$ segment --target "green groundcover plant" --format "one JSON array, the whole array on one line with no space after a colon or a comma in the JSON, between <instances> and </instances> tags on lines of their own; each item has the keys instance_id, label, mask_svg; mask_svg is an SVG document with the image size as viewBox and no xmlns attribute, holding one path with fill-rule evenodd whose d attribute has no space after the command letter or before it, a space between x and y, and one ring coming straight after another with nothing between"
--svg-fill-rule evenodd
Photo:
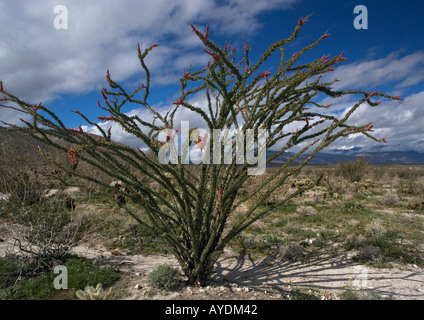
<instances>
[{"instance_id":1,"label":"green groundcover plant","mask_svg":"<svg viewBox=\"0 0 424 320\"><path fill-rule=\"evenodd\" d=\"M121 204L124 210L140 224L165 241L177 259L190 284L203 285L212 273L215 263L229 242L254 222L317 183L305 186L270 205L267 201L289 177L295 174L321 150L341 138L354 134L361 134L377 142L387 142L372 136L372 123L355 126L348 124L348 119L364 103L376 108L382 101L371 101L377 96L389 99L401 99L375 91L371 93L361 90L334 91L331 86L340 79L324 82L322 76L331 73L337 64L345 60L344 52L332 58L326 56L300 65L301 57L329 37L327 33L295 54L287 54L285 47L295 41L308 17L300 19L289 38L274 42L255 62L248 57L252 46L245 43L242 60L236 59L236 49L227 43L222 49L209 38L209 26L204 33L191 24L192 29L205 47L203 52L212 59L203 69L195 71L188 68L180 79L181 96L164 115L150 106L148 99L151 88L151 74L145 63L146 58L159 44L154 44L143 51L138 44L138 56L145 78L142 85L129 92L113 79L108 69L106 78L109 88L101 91L103 102L98 101L98 107L103 113L97 118L102 121L110 121L138 139L146 146L149 152L112 142L111 129L105 131L97 120L93 121L79 111L73 111L100 132L100 138L85 132L81 126L77 129L67 127L55 113L42 104L28 103L8 92L0 81L0 90L4 96L1 100L11 102L32 118L23 127L11 126L63 151L73 163L72 168L56 161L56 165L78 177L95 183L107 189L112 188L109 183L78 171L78 161L84 161L124 184L127 189L126 202ZM298 151L279 168L246 193L240 193L241 188L249 182L251 171L256 164L238 161L237 148L244 151L243 147L259 157L269 148L278 149L273 155L265 159L263 165L296 146ZM178 148L176 141L179 133L175 129L174 117L180 109L187 109L203 118L208 134L200 135L198 128L191 128L189 137ZM343 115L331 114L331 105L323 105L315 101L318 95L334 98L350 95L358 96L357 102ZM225 143L213 133L215 129L224 132L232 153L226 164L207 161L208 150L224 152ZM185 163L188 145L198 149L203 157L195 174ZM228 133L232 130L245 133L251 130L258 135L258 142L235 143ZM151 119L125 113L122 109L128 104L141 106L151 113ZM276 54L281 56L278 66L264 71L268 58ZM203 93L207 102L205 106L192 104L190 97ZM264 143L259 143L259 130L265 131ZM70 149L58 142L58 138L71 144ZM229 223L229 219L236 211L238 216Z\"/></svg>"}]
</instances>

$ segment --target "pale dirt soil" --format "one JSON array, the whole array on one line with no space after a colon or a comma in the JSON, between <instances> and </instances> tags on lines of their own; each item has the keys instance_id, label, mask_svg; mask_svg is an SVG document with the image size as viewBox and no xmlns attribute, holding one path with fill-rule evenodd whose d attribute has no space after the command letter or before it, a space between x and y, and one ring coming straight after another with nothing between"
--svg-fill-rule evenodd
<instances>
[{"instance_id":1,"label":"pale dirt soil","mask_svg":"<svg viewBox=\"0 0 424 320\"><path fill-rule=\"evenodd\" d=\"M158 255L127 255L123 252L115 251L110 252L100 245L80 246L74 249L75 253L90 259L95 259L102 264L111 264L118 268L121 273L121 277L114 287L115 292L124 290L126 294L120 295L120 299L137 300L152 299L169 300L175 299L180 300L258 300L287 299L294 288L304 288L313 290L314 294L324 300L337 300L342 292L350 288L360 288L375 293L382 298L390 298L398 300L424 300L424 269L411 265L398 265L391 268L374 268L357 264L351 259L355 252L346 252L334 257L330 257L323 255L306 262L294 262L284 261L276 255L267 257L253 261L244 256L239 256L230 252L225 252L216 265L216 271L210 284L203 288L191 287L181 284L180 289L170 292L163 292L148 287L146 279L149 272L161 264L169 264L177 266L176 260L172 256ZM0 244L0 256L4 255L11 244L4 235Z\"/></svg>"}]
</instances>

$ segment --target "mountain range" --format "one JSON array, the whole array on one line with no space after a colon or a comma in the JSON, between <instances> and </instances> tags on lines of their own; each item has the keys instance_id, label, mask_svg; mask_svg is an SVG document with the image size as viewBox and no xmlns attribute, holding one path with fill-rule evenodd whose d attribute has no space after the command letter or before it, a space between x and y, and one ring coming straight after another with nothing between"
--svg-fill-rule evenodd
<instances>
[{"instance_id":1,"label":"mountain range","mask_svg":"<svg viewBox=\"0 0 424 320\"><path fill-rule=\"evenodd\" d=\"M331 152L320 152L308 163L315 165L325 165L334 164L338 162L349 161L363 157L367 157L371 163L380 164L424 164L424 153L420 153L415 151L386 151L364 152L359 149L339 149ZM34 148L39 142L30 136L17 131L12 130L8 128L0 126L0 158L5 159L8 155L15 154L20 154L29 156L37 153ZM268 166L275 167L281 165L294 155L294 153L286 152L274 159ZM276 153L271 151L267 151L267 158ZM303 155L297 162L301 161L308 155Z\"/></svg>"}]
</instances>

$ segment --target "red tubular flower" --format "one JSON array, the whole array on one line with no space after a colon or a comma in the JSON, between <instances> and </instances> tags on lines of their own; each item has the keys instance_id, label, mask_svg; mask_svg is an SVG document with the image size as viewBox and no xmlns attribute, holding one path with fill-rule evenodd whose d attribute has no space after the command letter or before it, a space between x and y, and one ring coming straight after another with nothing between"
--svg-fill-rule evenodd
<instances>
[{"instance_id":1,"label":"red tubular flower","mask_svg":"<svg viewBox=\"0 0 424 320\"><path fill-rule=\"evenodd\" d=\"M174 102L173 103L173 104L178 105L182 105L185 99L185 96L184 96L178 100Z\"/></svg>"},{"instance_id":2,"label":"red tubular flower","mask_svg":"<svg viewBox=\"0 0 424 320\"><path fill-rule=\"evenodd\" d=\"M333 104L330 104L326 106L326 108L330 108Z\"/></svg>"},{"instance_id":3,"label":"red tubular flower","mask_svg":"<svg viewBox=\"0 0 424 320\"><path fill-rule=\"evenodd\" d=\"M67 129L72 132L81 134L85 132L83 130L81 126L81 124L78 129L71 128Z\"/></svg>"},{"instance_id":4,"label":"red tubular flower","mask_svg":"<svg viewBox=\"0 0 424 320\"><path fill-rule=\"evenodd\" d=\"M205 40L208 40L209 32L209 22L208 25L207 24L204 36Z\"/></svg>"},{"instance_id":5,"label":"red tubular flower","mask_svg":"<svg viewBox=\"0 0 424 320\"><path fill-rule=\"evenodd\" d=\"M378 94L380 92L377 91L375 91L371 93L370 96L371 97Z\"/></svg>"},{"instance_id":6,"label":"red tubular flower","mask_svg":"<svg viewBox=\"0 0 424 320\"><path fill-rule=\"evenodd\" d=\"M382 138L381 141L385 143L387 143L386 139L384 138Z\"/></svg>"},{"instance_id":7,"label":"red tubular flower","mask_svg":"<svg viewBox=\"0 0 424 320\"><path fill-rule=\"evenodd\" d=\"M336 63L338 63L340 61L345 61L348 59L344 58L343 57L344 53L345 55L345 51L341 53L337 58Z\"/></svg>"},{"instance_id":8,"label":"red tubular flower","mask_svg":"<svg viewBox=\"0 0 424 320\"><path fill-rule=\"evenodd\" d=\"M76 149L72 147L73 148L70 148L66 154L68 155L73 165L74 163L74 166L77 162L76 153Z\"/></svg>"},{"instance_id":9,"label":"red tubular flower","mask_svg":"<svg viewBox=\"0 0 424 320\"><path fill-rule=\"evenodd\" d=\"M0 101L7 101L8 100L6 96L2 97L4 98L0 98Z\"/></svg>"},{"instance_id":10,"label":"red tubular flower","mask_svg":"<svg viewBox=\"0 0 424 320\"><path fill-rule=\"evenodd\" d=\"M221 197L223 194L223 183L221 183L218 193Z\"/></svg>"},{"instance_id":11,"label":"red tubular flower","mask_svg":"<svg viewBox=\"0 0 424 320\"><path fill-rule=\"evenodd\" d=\"M196 29L192 23L190 25L192 29L196 34L199 38L204 38L204 37L200 31Z\"/></svg>"},{"instance_id":12,"label":"red tubular flower","mask_svg":"<svg viewBox=\"0 0 424 320\"><path fill-rule=\"evenodd\" d=\"M141 50L140 45L138 42L137 47L138 55L141 55Z\"/></svg>"},{"instance_id":13,"label":"red tubular flower","mask_svg":"<svg viewBox=\"0 0 424 320\"><path fill-rule=\"evenodd\" d=\"M20 121L21 121L29 126L30 126L30 123L21 118L20 117Z\"/></svg>"},{"instance_id":14,"label":"red tubular flower","mask_svg":"<svg viewBox=\"0 0 424 320\"><path fill-rule=\"evenodd\" d=\"M34 112L38 111L41 106L42 106L42 102L39 103L39 104L32 107Z\"/></svg>"},{"instance_id":15,"label":"red tubular flower","mask_svg":"<svg viewBox=\"0 0 424 320\"><path fill-rule=\"evenodd\" d=\"M321 36L321 40L328 38L330 35L331 34L326 33L325 34Z\"/></svg>"},{"instance_id":16,"label":"red tubular flower","mask_svg":"<svg viewBox=\"0 0 424 320\"><path fill-rule=\"evenodd\" d=\"M312 142L312 146L313 145L319 142L320 140L321 139L316 139L316 140Z\"/></svg>"},{"instance_id":17,"label":"red tubular flower","mask_svg":"<svg viewBox=\"0 0 424 320\"><path fill-rule=\"evenodd\" d=\"M219 57L215 52L206 50L205 48L204 51L212 56L215 61L218 61L219 59Z\"/></svg>"},{"instance_id":18,"label":"red tubular flower","mask_svg":"<svg viewBox=\"0 0 424 320\"><path fill-rule=\"evenodd\" d=\"M204 138L201 138L199 137L197 142L196 143L195 149L202 149L206 147L206 143L208 135L208 133L206 132L203 137Z\"/></svg>"},{"instance_id":19,"label":"red tubular flower","mask_svg":"<svg viewBox=\"0 0 424 320\"><path fill-rule=\"evenodd\" d=\"M298 53L299 52L295 52L292 56L292 58L296 57Z\"/></svg>"},{"instance_id":20,"label":"red tubular flower","mask_svg":"<svg viewBox=\"0 0 424 320\"><path fill-rule=\"evenodd\" d=\"M249 69L249 64L246 64L245 69L245 73L247 73Z\"/></svg>"},{"instance_id":21,"label":"red tubular flower","mask_svg":"<svg viewBox=\"0 0 424 320\"><path fill-rule=\"evenodd\" d=\"M155 44L154 45L153 43L152 48L158 47L160 45L157 43Z\"/></svg>"},{"instance_id":22,"label":"red tubular flower","mask_svg":"<svg viewBox=\"0 0 424 320\"><path fill-rule=\"evenodd\" d=\"M107 100L106 90L104 87L101 91L101 94L104 100Z\"/></svg>"},{"instance_id":23,"label":"red tubular flower","mask_svg":"<svg viewBox=\"0 0 424 320\"><path fill-rule=\"evenodd\" d=\"M325 63L329 62L329 56L327 55L325 55L321 58L322 64L327 64Z\"/></svg>"},{"instance_id":24,"label":"red tubular flower","mask_svg":"<svg viewBox=\"0 0 424 320\"><path fill-rule=\"evenodd\" d=\"M271 74L271 72L265 71L267 72L262 72L260 75L261 77L266 79L267 82L268 80L268 76L272 75Z\"/></svg>"},{"instance_id":25,"label":"red tubular flower","mask_svg":"<svg viewBox=\"0 0 424 320\"><path fill-rule=\"evenodd\" d=\"M184 78L188 78L190 74L190 71L189 71L186 73L184 68L183 72L183 76Z\"/></svg>"},{"instance_id":26,"label":"red tubular flower","mask_svg":"<svg viewBox=\"0 0 424 320\"><path fill-rule=\"evenodd\" d=\"M339 82L341 81L337 78L335 78L334 82Z\"/></svg>"},{"instance_id":27,"label":"red tubular flower","mask_svg":"<svg viewBox=\"0 0 424 320\"><path fill-rule=\"evenodd\" d=\"M334 71L334 68L336 67L333 66L329 68L327 68L327 71Z\"/></svg>"},{"instance_id":28,"label":"red tubular flower","mask_svg":"<svg viewBox=\"0 0 424 320\"><path fill-rule=\"evenodd\" d=\"M399 101L403 100L400 96L396 96L395 99Z\"/></svg>"},{"instance_id":29,"label":"red tubular flower","mask_svg":"<svg viewBox=\"0 0 424 320\"><path fill-rule=\"evenodd\" d=\"M4 92L3 83L4 82L0 81L0 92Z\"/></svg>"},{"instance_id":30,"label":"red tubular flower","mask_svg":"<svg viewBox=\"0 0 424 320\"><path fill-rule=\"evenodd\" d=\"M108 68L107 71L106 78L109 83L111 79L110 78L110 73Z\"/></svg>"},{"instance_id":31,"label":"red tubular flower","mask_svg":"<svg viewBox=\"0 0 424 320\"><path fill-rule=\"evenodd\" d=\"M303 26L304 23L308 21L308 17L310 16L303 18L299 19L298 24L299 26Z\"/></svg>"},{"instance_id":32,"label":"red tubular flower","mask_svg":"<svg viewBox=\"0 0 424 320\"><path fill-rule=\"evenodd\" d=\"M106 121L113 121L116 119L112 116L99 116L97 117L99 120Z\"/></svg>"}]
</instances>

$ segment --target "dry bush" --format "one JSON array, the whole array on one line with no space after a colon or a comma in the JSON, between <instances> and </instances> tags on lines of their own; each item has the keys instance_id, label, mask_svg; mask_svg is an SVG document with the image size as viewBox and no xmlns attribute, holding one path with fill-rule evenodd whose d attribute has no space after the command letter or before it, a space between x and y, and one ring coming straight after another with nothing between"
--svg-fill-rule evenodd
<instances>
[{"instance_id":1,"label":"dry bush","mask_svg":"<svg viewBox=\"0 0 424 320\"><path fill-rule=\"evenodd\" d=\"M300 260L305 256L304 251L302 246L298 244L289 244L281 250L281 257L283 260L296 261Z\"/></svg>"},{"instance_id":2,"label":"dry bush","mask_svg":"<svg viewBox=\"0 0 424 320\"><path fill-rule=\"evenodd\" d=\"M361 181L365 174L367 169L368 169L369 160L365 158L360 158L353 161L339 162L336 166L335 171L335 175L344 177L346 179L351 182L360 181Z\"/></svg>"},{"instance_id":3,"label":"dry bush","mask_svg":"<svg viewBox=\"0 0 424 320\"><path fill-rule=\"evenodd\" d=\"M352 235L348 235L346 239L346 244L348 248L356 248L360 247L365 243L366 239L363 235L359 234L350 234Z\"/></svg>"},{"instance_id":4,"label":"dry bush","mask_svg":"<svg viewBox=\"0 0 424 320\"><path fill-rule=\"evenodd\" d=\"M300 206L297 210L297 212L303 216L307 216L307 217L311 216L315 216L317 214L317 210L314 208L310 206Z\"/></svg>"},{"instance_id":5,"label":"dry bush","mask_svg":"<svg viewBox=\"0 0 424 320\"><path fill-rule=\"evenodd\" d=\"M370 245L368 245L363 247L359 250L358 259L361 261L366 261L377 262L381 260L382 258L382 252L380 248L376 246Z\"/></svg>"},{"instance_id":6,"label":"dry bush","mask_svg":"<svg viewBox=\"0 0 424 320\"><path fill-rule=\"evenodd\" d=\"M386 194L381 197L381 203L385 205L394 206L399 205L400 200L399 196L395 193L391 191L387 191Z\"/></svg>"},{"instance_id":7,"label":"dry bush","mask_svg":"<svg viewBox=\"0 0 424 320\"><path fill-rule=\"evenodd\" d=\"M383 222L379 220L375 220L368 224L365 229L366 231L366 232L373 236L378 236L383 235L387 233L387 231L382 224L383 224Z\"/></svg>"}]
</instances>

